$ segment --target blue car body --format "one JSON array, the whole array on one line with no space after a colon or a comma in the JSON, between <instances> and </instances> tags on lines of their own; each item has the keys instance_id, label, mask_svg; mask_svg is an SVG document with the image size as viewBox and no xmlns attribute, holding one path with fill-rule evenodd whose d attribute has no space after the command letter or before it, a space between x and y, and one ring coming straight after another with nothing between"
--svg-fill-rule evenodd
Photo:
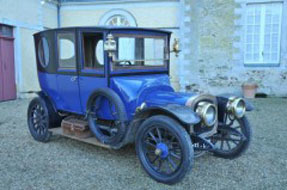
<instances>
[{"instance_id":1,"label":"blue car body","mask_svg":"<svg viewBox=\"0 0 287 190\"><path fill-rule=\"evenodd\" d=\"M127 118L129 121L133 120L137 109L144 103L147 108L162 108L168 105L177 105L186 107L189 99L196 95L191 93L183 93L175 92L170 83L169 76L169 57L164 66L159 68L132 69L128 70L124 69L112 70L112 62L106 51L103 51L103 59L104 63L101 70L86 68L83 66L84 58L84 43L82 39L84 33L99 33L105 40L108 34L118 35L151 36L164 39L166 42L166 52L170 52L169 47L171 33L166 31L142 28L79 27L65 28L48 30L34 34L36 51L38 55L37 59L38 77L42 92L50 100L56 112L65 112L83 115L87 115L87 104L94 91L101 88L108 88L113 90L121 99L125 107ZM57 40L59 35L68 33L74 36L75 58L76 64L75 68L59 68L59 43ZM43 39L47 39L49 53L48 64L45 66L41 65L41 54L39 57L39 44ZM107 120L111 120L112 118L107 101L103 102L98 113L99 118ZM195 111L192 116L197 117ZM198 123L198 118L193 121ZM226 105L223 105L224 110Z\"/></svg>"},{"instance_id":2,"label":"blue car body","mask_svg":"<svg viewBox=\"0 0 287 190\"><path fill-rule=\"evenodd\" d=\"M77 61L77 68L73 70L66 69L51 68L52 72L44 70L38 62L38 76L40 85L42 90L52 101L56 110L78 114L85 115L87 111L87 103L89 98L94 91L100 88L104 88L108 87L118 94L125 106L127 112L128 120L132 120L138 108L144 101L148 107L163 106L169 104L176 104L184 106L192 94L178 93L171 87L169 79L169 63L163 68L159 68L139 70L135 69L127 71L121 70L111 71L109 58L104 52L104 71L98 71L91 69L83 69L81 64L83 59L81 40L76 41ZM118 34L124 34L162 36L167 39L168 43L170 39L170 32L155 30L133 28L135 29L113 28L67 28L63 29L49 30L35 34L35 40L36 52L39 40L44 37L49 39L50 45L50 54L54 55L50 58L50 62L54 62L54 65L58 65L57 60L57 44L53 43L53 39L56 39L57 34L63 32L68 32L72 31L78 40L81 36L82 31L102 32L105 37L107 33ZM104 102L98 115L103 119L112 119L111 114Z\"/></svg>"},{"instance_id":3,"label":"blue car body","mask_svg":"<svg viewBox=\"0 0 287 190\"><path fill-rule=\"evenodd\" d=\"M40 85L42 89L29 105L27 114L29 130L35 141L48 142L53 132L82 141L111 148L118 149L130 143L135 143L137 153L142 165L151 177L162 183L173 184L182 179L192 164L193 158L200 156L207 152L212 152L217 156L230 159L240 156L248 147L251 135L251 130L244 111L252 111L252 106L241 98L233 96L215 96L208 94L183 93L177 92L171 87L169 73L170 53L180 53L177 38L170 51L170 32L152 29L140 28L94 27L72 27L48 30L34 34L36 53L38 77Z\"/></svg>"},{"instance_id":4,"label":"blue car body","mask_svg":"<svg viewBox=\"0 0 287 190\"><path fill-rule=\"evenodd\" d=\"M175 92L173 88L171 87L168 74L152 74L150 75L118 76L110 78L110 82L109 87L115 91L120 96L124 103L128 115L128 119L132 120L135 114L136 108L144 102L146 103L148 107L159 106L163 106L169 104L178 104L184 106L192 94ZM58 110L84 115L86 114L86 104L92 92L98 88L107 87L108 85L105 78L83 77L79 77L80 82L72 83L65 75L59 74L50 74L39 72L38 75L39 81L41 85L41 89L51 98ZM111 119L111 117L107 110L107 106L103 106L99 114L102 118ZM62 83L57 82L61 79Z\"/></svg>"}]
</instances>

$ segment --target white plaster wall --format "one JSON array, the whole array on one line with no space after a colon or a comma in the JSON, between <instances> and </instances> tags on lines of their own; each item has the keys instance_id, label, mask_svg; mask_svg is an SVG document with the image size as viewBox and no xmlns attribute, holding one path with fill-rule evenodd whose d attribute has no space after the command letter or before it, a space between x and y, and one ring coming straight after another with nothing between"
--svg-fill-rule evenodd
<instances>
[{"instance_id":1,"label":"white plaster wall","mask_svg":"<svg viewBox=\"0 0 287 190\"><path fill-rule=\"evenodd\" d=\"M31 25L35 25L33 26L39 25L39 21L38 12L40 5L40 1L38 0L24 0L26 1L20 0L0 0L0 18L1 18L0 22L4 19L11 20L24 23Z\"/></svg>"},{"instance_id":2,"label":"white plaster wall","mask_svg":"<svg viewBox=\"0 0 287 190\"><path fill-rule=\"evenodd\" d=\"M57 9L56 5L51 4L47 3L45 3L42 7L43 11L42 9L43 15L43 23L44 27L49 28L56 28L58 27L57 16Z\"/></svg>"},{"instance_id":3,"label":"white plaster wall","mask_svg":"<svg viewBox=\"0 0 287 190\"><path fill-rule=\"evenodd\" d=\"M34 40L32 36L37 31L35 30L28 29L22 28L20 31L21 43L22 55L22 71L21 69L22 75L22 92L26 92L31 91L40 90L37 77L37 73L35 59L36 61L34 50Z\"/></svg>"},{"instance_id":4,"label":"white plaster wall","mask_svg":"<svg viewBox=\"0 0 287 190\"><path fill-rule=\"evenodd\" d=\"M130 12L135 18L138 26L143 27L179 27L179 22L177 17L178 13L178 2L157 2L153 3L149 2L147 3L139 3L121 4L121 3L114 5L107 4L83 5L79 4L75 5L69 4L63 4L61 8L61 22L62 26L97 26L102 16L109 11L113 10L120 9Z\"/></svg>"},{"instance_id":5,"label":"white plaster wall","mask_svg":"<svg viewBox=\"0 0 287 190\"><path fill-rule=\"evenodd\" d=\"M48 28L52 28L57 27L57 10L55 5L47 3L42 5L40 0L0 0L0 23L10 25L14 27L15 63L15 72L16 82L18 97L24 97L26 92L39 90L39 86L36 73L36 64L34 48L33 34L39 31L43 30L44 27Z\"/></svg>"}]
</instances>

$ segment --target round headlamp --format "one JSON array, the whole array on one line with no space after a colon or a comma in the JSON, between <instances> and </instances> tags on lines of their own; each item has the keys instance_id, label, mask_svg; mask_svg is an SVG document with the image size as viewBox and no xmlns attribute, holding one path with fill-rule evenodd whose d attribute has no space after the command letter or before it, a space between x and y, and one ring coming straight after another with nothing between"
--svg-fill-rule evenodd
<instances>
[{"instance_id":1,"label":"round headlamp","mask_svg":"<svg viewBox=\"0 0 287 190\"><path fill-rule=\"evenodd\" d=\"M237 118L242 118L244 115L246 111L246 106L245 102L242 98L238 98L235 97L231 98L230 98L228 102L227 107L228 111L232 114Z\"/></svg>"},{"instance_id":2,"label":"round headlamp","mask_svg":"<svg viewBox=\"0 0 287 190\"><path fill-rule=\"evenodd\" d=\"M203 123L207 126L211 127L212 126L216 123L217 119L217 111L215 105L212 104L207 102L200 102L197 107L196 111L200 116L202 119Z\"/></svg>"}]
</instances>

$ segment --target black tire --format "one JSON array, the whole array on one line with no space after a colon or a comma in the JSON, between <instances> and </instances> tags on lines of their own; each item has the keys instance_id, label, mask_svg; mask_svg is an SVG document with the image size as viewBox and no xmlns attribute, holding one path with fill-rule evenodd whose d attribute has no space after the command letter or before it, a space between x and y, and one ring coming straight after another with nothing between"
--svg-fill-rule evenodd
<instances>
[{"instance_id":1,"label":"black tire","mask_svg":"<svg viewBox=\"0 0 287 190\"><path fill-rule=\"evenodd\" d=\"M228 137L228 140L221 140L217 139L216 138L217 142L213 139L216 137L222 137L222 133L221 135L217 134L215 135L211 138L213 143L217 143L220 142L220 143L220 147L224 145L224 143L225 141L227 149L230 147L232 148L228 150L225 150L224 150L220 148L217 149L213 152L214 156L220 157L226 159L234 159L242 155L248 148L249 147L252 135L252 131L250 125L245 115L244 117L234 120L240 125L235 127L234 128L234 123L232 128L241 131L237 131L244 135L244 138L246 139L240 140L239 141L240 137L236 138L236 140L237 141L231 140L229 140L235 137ZM232 143L236 146L232 147L231 146ZM228 144L230 145L227 146L227 143ZM221 145L222 144L223 142L223 145Z\"/></svg>"},{"instance_id":2,"label":"black tire","mask_svg":"<svg viewBox=\"0 0 287 190\"><path fill-rule=\"evenodd\" d=\"M118 95L112 90L107 88L103 88L96 91L95 91L89 99L87 106L87 110L88 116L89 126L91 130L94 135L101 143L105 144L110 145L113 147L117 147L123 140L126 134L127 127L126 127L125 123L127 120L126 110L124 105L122 101ZM97 98L98 98L102 97L108 100L111 106L111 103L114 107L116 114L114 122L114 125L117 131L113 136L105 133L103 131L97 120L98 119L96 113L96 112L98 112L93 110L97 103Z\"/></svg>"},{"instance_id":3,"label":"black tire","mask_svg":"<svg viewBox=\"0 0 287 190\"><path fill-rule=\"evenodd\" d=\"M190 137L184 128L176 121L166 116L160 115L149 118L141 124L136 134L136 150L137 154L142 166L147 173L154 179L159 182L167 184L174 184L182 180L186 174L192 167L194 153L193 148ZM165 163L165 169L169 168L170 169L174 170L169 173L161 169L163 164ZM155 134L153 135L157 140L156 144L154 144L152 138L148 141L147 140L151 137L150 133ZM165 144L165 150L160 148L161 144ZM180 155L177 154L177 152L180 148ZM175 143L177 143L176 147L173 147ZM151 158L153 153L154 158ZM170 160L170 158L173 162L173 165ZM158 161L158 166L155 165ZM161 131L164 135L161 135ZM147 148L149 146L151 150ZM166 167L167 162L167 168Z\"/></svg>"},{"instance_id":4,"label":"black tire","mask_svg":"<svg viewBox=\"0 0 287 190\"><path fill-rule=\"evenodd\" d=\"M40 97L36 97L30 102L27 113L27 119L29 130L33 138L37 141L44 142L48 142L50 139L52 133L48 130L49 128L53 127L54 121L51 120L51 116L53 113L53 109L52 111L50 107L48 107L46 102L41 98Z\"/></svg>"}]
</instances>

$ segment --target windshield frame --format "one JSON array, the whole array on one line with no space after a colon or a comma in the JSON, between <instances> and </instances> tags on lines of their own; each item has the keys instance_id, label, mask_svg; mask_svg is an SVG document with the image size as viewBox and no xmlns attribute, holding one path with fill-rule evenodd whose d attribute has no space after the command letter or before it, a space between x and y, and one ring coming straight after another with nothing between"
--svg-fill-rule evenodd
<instances>
[{"instance_id":1,"label":"windshield frame","mask_svg":"<svg viewBox=\"0 0 287 190\"><path fill-rule=\"evenodd\" d=\"M159 66L115 66L115 61L114 63L110 57L108 61L110 73L113 74L135 73L169 73L170 55L169 53L170 49L169 45L170 41L170 34L165 32L159 32L161 31L156 32L144 31L138 31L131 30L127 31L111 31L110 33L116 38L122 37L141 38L156 38L163 39L165 44L164 50L165 52L164 53L165 59L161 59L164 61L164 64ZM118 49L116 54L117 55L118 53Z\"/></svg>"}]
</instances>

